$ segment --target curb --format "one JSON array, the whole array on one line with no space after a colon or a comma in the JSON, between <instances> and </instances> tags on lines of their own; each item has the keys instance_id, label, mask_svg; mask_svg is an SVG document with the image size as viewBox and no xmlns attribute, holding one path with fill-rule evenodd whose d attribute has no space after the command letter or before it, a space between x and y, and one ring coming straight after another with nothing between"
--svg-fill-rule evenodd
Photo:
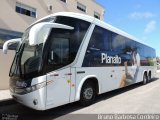
<instances>
[{"instance_id":1,"label":"curb","mask_svg":"<svg viewBox=\"0 0 160 120\"><path fill-rule=\"evenodd\" d=\"M15 104L16 102L12 99L14 98L7 98L9 99L0 100L0 106L10 105L11 104Z\"/></svg>"}]
</instances>

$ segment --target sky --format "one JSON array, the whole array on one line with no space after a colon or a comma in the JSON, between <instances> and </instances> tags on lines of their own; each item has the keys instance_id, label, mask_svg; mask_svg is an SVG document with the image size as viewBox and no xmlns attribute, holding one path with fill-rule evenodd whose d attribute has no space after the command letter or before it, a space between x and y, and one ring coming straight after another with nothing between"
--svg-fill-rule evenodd
<instances>
[{"instance_id":1,"label":"sky","mask_svg":"<svg viewBox=\"0 0 160 120\"><path fill-rule=\"evenodd\" d=\"M104 21L112 25L113 26L118 28L132 35L138 39L140 41L145 43L156 49L156 55L160 57L160 0L96 0L97 2L105 8L105 16Z\"/></svg>"}]
</instances>

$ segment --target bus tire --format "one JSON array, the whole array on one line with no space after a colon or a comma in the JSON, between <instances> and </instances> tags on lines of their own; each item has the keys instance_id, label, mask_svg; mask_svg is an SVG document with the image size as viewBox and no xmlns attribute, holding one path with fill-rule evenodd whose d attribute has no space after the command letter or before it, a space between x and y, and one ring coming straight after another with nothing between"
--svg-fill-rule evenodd
<instances>
[{"instance_id":1,"label":"bus tire","mask_svg":"<svg viewBox=\"0 0 160 120\"><path fill-rule=\"evenodd\" d=\"M95 99L96 93L96 91L94 83L89 81L86 81L82 87L80 97L80 101L79 101L82 106L87 106L92 104Z\"/></svg>"},{"instance_id":2,"label":"bus tire","mask_svg":"<svg viewBox=\"0 0 160 120\"><path fill-rule=\"evenodd\" d=\"M149 72L148 77L148 83L151 79L151 72Z\"/></svg>"},{"instance_id":3,"label":"bus tire","mask_svg":"<svg viewBox=\"0 0 160 120\"><path fill-rule=\"evenodd\" d=\"M143 85L147 84L148 80L147 74L145 72L143 76L143 82L142 80Z\"/></svg>"}]
</instances>

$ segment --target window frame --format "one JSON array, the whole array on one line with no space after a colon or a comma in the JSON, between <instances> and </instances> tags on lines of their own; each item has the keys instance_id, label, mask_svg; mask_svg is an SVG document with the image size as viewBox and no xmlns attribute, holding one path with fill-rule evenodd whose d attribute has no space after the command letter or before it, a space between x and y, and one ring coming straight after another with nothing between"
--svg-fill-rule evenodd
<instances>
[{"instance_id":1,"label":"window frame","mask_svg":"<svg viewBox=\"0 0 160 120\"><path fill-rule=\"evenodd\" d=\"M33 7L29 6L19 2L16 2L15 8L15 12L16 12L20 14L25 15L30 17L37 18L37 9Z\"/></svg>"},{"instance_id":2,"label":"window frame","mask_svg":"<svg viewBox=\"0 0 160 120\"><path fill-rule=\"evenodd\" d=\"M61 2L66 3L67 3L67 0L60 0Z\"/></svg>"},{"instance_id":3,"label":"window frame","mask_svg":"<svg viewBox=\"0 0 160 120\"><path fill-rule=\"evenodd\" d=\"M87 6L79 2L77 2L77 8L78 10L83 12L86 13L87 13Z\"/></svg>"},{"instance_id":4,"label":"window frame","mask_svg":"<svg viewBox=\"0 0 160 120\"><path fill-rule=\"evenodd\" d=\"M101 16L98 12L94 11L94 17L100 20L101 18Z\"/></svg>"}]
</instances>

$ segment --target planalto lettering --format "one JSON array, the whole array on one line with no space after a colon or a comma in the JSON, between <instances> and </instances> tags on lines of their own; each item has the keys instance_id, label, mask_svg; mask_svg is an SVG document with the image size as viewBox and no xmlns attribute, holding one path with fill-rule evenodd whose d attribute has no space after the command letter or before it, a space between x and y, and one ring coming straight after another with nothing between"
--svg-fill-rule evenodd
<instances>
[{"instance_id":1,"label":"planalto lettering","mask_svg":"<svg viewBox=\"0 0 160 120\"><path fill-rule=\"evenodd\" d=\"M105 63L114 64L121 64L121 57L120 57L117 55L113 56L109 56L105 53L101 53L101 63Z\"/></svg>"}]
</instances>

